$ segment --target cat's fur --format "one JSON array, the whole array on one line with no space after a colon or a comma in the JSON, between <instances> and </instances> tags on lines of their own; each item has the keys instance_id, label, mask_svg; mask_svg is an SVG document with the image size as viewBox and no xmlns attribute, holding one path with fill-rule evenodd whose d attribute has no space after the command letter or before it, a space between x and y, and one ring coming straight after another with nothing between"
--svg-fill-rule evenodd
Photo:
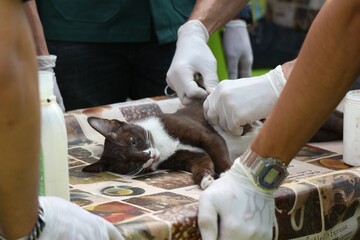
<instances>
[{"instance_id":1,"label":"cat's fur","mask_svg":"<svg viewBox=\"0 0 360 240\"><path fill-rule=\"evenodd\" d=\"M214 128L205 120L202 105L203 101L198 101L171 114L162 114L127 123L116 119L111 120L93 117L89 117L88 121L91 126L105 137L104 150L99 161L83 168L84 172L94 172L109 171L125 175L135 175L140 172L162 169L184 170L192 173L195 181L204 189L217 177L223 172L229 169L234 159L242 154L249 145L261 126L259 122L244 127L244 133L241 137L228 134L218 127ZM328 141L342 138L342 114L335 111L313 137L312 141Z\"/></svg>"},{"instance_id":2,"label":"cat's fur","mask_svg":"<svg viewBox=\"0 0 360 240\"><path fill-rule=\"evenodd\" d=\"M99 161L84 168L83 171L88 172L92 172L109 171L121 174L136 174L140 171L163 169L172 169L188 171L192 173L195 181L198 184L204 189L218 176L223 172L230 168L234 159L241 154L249 144L253 136L252 132L247 129L248 134L241 137L229 135L220 130L216 131L205 119L202 107L202 100L179 110L175 113L171 114L162 114L158 116L147 117L141 120L128 123L114 119L110 120L93 117L89 117L88 121L91 126L105 137L104 150L102 155ZM222 137L217 133L221 131Z\"/></svg>"}]
</instances>

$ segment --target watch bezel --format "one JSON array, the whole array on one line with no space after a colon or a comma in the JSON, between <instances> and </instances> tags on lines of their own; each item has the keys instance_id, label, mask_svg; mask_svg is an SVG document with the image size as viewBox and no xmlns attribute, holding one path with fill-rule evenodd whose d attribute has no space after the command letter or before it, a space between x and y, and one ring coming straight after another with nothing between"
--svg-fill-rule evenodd
<instances>
[{"instance_id":1,"label":"watch bezel","mask_svg":"<svg viewBox=\"0 0 360 240\"><path fill-rule=\"evenodd\" d=\"M261 157L254 152L249 148L243 155L240 161L247 169L251 175L255 184L261 188L268 191L271 190L275 190L279 188L288 175L288 173L286 165L278 159L274 158ZM270 183L264 180L269 175L267 174L272 174L271 170L275 169L279 173L275 177Z\"/></svg>"},{"instance_id":2,"label":"watch bezel","mask_svg":"<svg viewBox=\"0 0 360 240\"><path fill-rule=\"evenodd\" d=\"M261 172L258 173L257 178L258 182L260 186L266 189L273 190L278 189L287 176L287 171L284 171L282 164L283 163L271 162L267 162L269 163L265 163L264 167ZM274 169L276 169L276 170L279 174L272 181L272 183L268 183L270 182L264 179L269 176L267 175L272 173L269 172ZM266 161L266 159L263 160ZM276 159L271 159L274 160Z\"/></svg>"}]
</instances>

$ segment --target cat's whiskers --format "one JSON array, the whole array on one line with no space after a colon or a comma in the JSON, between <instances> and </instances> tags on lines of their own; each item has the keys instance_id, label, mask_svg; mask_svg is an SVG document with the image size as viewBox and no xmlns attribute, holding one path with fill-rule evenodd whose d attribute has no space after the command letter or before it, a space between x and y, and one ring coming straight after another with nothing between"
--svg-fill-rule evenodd
<instances>
[{"instance_id":1,"label":"cat's whiskers","mask_svg":"<svg viewBox=\"0 0 360 240\"><path fill-rule=\"evenodd\" d=\"M150 131L146 130L145 129L146 133L146 143L150 145L151 147L155 147L153 145L153 142L151 140L151 135Z\"/></svg>"},{"instance_id":2,"label":"cat's whiskers","mask_svg":"<svg viewBox=\"0 0 360 240\"><path fill-rule=\"evenodd\" d=\"M136 176L137 175L142 172L145 168L143 167L139 167L141 168L138 168L126 174L125 176L132 177Z\"/></svg>"}]
</instances>

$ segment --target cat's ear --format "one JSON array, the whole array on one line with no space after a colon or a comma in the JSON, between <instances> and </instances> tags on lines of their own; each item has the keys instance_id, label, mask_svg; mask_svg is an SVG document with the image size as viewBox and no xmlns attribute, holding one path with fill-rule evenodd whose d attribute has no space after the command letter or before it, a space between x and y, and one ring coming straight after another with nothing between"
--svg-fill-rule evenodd
<instances>
[{"instance_id":1,"label":"cat's ear","mask_svg":"<svg viewBox=\"0 0 360 240\"><path fill-rule=\"evenodd\" d=\"M97 131L101 134L106 137L107 135L115 129L119 129L118 128L127 123L114 119L110 120L101 118L93 117L89 117L87 120L90 125L91 126Z\"/></svg>"},{"instance_id":2,"label":"cat's ear","mask_svg":"<svg viewBox=\"0 0 360 240\"><path fill-rule=\"evenodd\" d=\"M83 168L82 171L85 172L101 172L106 171L106 166L104 161L100 160L96 162Z\"/></svg>"}]
</instances>

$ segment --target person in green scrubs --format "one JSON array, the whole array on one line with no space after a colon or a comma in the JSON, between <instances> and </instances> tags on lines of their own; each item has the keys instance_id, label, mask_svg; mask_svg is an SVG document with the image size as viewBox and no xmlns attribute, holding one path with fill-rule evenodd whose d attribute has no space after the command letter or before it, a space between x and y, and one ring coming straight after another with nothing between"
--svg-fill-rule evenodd
<instances>
[{"instance_id":1,"label":"person in green scrubs","mask_svg":"<svg viewBox=\"0 0 360 240\"><path fill-rule=\"evenodd\" d=\"M66 110L70 110L120 102L130 99L137 99L154 96L163 95L166 84L166 73L169 67L176 48L177 30L188 18L196 0L181 0L174 1L150 0L110 0L106 1L98 0L78 0L74 1L56 0L36 0L37 9L42 23L49 53L57 56L55 71L56 78L63 98Z\"/></svg>"}]
</instances>

